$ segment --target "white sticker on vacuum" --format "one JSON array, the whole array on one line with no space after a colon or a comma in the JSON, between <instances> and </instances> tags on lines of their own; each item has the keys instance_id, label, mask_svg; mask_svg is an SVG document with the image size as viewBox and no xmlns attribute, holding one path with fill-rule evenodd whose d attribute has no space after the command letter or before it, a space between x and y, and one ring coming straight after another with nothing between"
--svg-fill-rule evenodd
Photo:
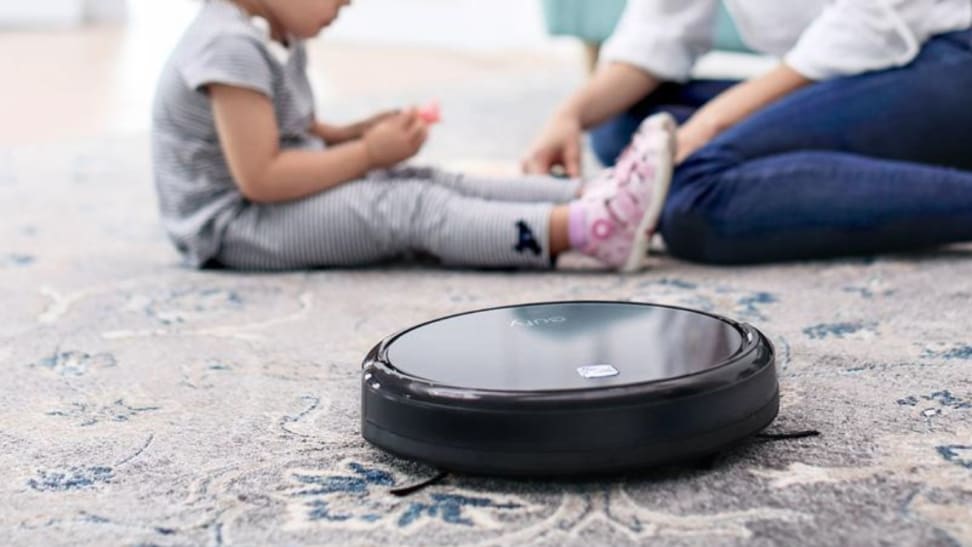
<instances>
[{"instance_id":1,"label":"white sticker on vacuum","mask_svg":"<svg viewBox=\"0 0 972 547\"><path fill-rule=\"evenodd\" d=\"M619 371L613 366L605 364L597 364L599 365L582 366L577 369L578 373L584 378L591 379L601 378L615 376L619 374Z\"/></svg>"}]
</instances>

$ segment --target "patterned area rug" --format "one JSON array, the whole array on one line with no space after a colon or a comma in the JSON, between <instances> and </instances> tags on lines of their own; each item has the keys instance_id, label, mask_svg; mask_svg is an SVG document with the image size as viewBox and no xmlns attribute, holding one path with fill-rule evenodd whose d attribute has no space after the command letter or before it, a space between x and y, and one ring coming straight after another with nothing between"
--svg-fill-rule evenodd
<instances>
[{"instance_id":1,"label":"patterned area rug","mask_svg":"<svg viewBox=\"0 0 972 547\"><path fill-rule=\"evenodd\" d=\"M659 257L650 272L628 277L581 271L521 274L444 271L409 264L373 270L257 275L184 270L158 228L144 137L0 150L0 412L0 541L5 545L350 545L636 545L648 542L671 545L801 544L816 545L972 545L972 247L958 246L926 254L733 269L708 268ZM384 455L359 438L359 364L376 341L407 325L461 310L544 299L615 299L674 304L719 312L753 323L770 335L780 351L782 410L772 431L820 430L822 437L781 442L753 442L721 455L707 468L670 467L635 476L571 481L515 481L456 476L405 498L395 498L388 490L430 477L433 470ZM510 158L511 150L474 157Z\"/></svg>"}]
</instances>

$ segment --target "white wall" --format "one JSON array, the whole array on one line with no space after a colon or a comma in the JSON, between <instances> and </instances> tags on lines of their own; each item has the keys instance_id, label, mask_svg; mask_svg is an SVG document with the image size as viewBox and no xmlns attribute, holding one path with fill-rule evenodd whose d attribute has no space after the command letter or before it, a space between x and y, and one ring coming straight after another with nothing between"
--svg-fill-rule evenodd
<instances>
[{"instance_id":1,"label":"white wall","mask_svg":"<svg viewBox=\"0 0 972 547\"><path fill-rule=\"evenodd\" d=\"M325 32L328 39L386 45L399 44L451 47L474 49L537 47L549 41L545 33L540 0L358 0L343 11L337 23Z\"/></svg>"},{"instance_id":2,"label":"white wall","mask_svg":"<svg viewBox=\"0 0 972 547\"><path fill-rule=\"evenodd\" d=\"M2 0L0 4L0 28L51 28L76 26L86 22L102 22L119 21L124 19L126 11L126 0L36 0L32 1L12 0Z\"/></svg>"},{"instance_id":3,"label":"white wall","mask_svg":"<svg viewBox=\"0 0 972 547\"><path fill-rule=\"evenodd\" d=\"M539 0L357 0L343 11L338 22L324 34L328 40L379 45L407 45L457 48L467 50L485 50L497 48L536 48L551 43L546 34ZM189 20L199 8L200 0L0 0L0 28L54 28L76 26L86 22L118 21L127 17L134 25L146 20L171 19Z\"/></svg>"},{"instance_id":4,"label":"white wall","mask_svg":"<svg viewBox=\"0 0 972 547\"><path fill-rule=\"evenodd\" d=\"M82 2L78 0L47 0L30 2L12 1L0 1L0 26L7 28L53 26L67 26L78 24L82 19Z\"/></svg>"},{"instance_id":5,"label":"white wall","mask_svg":"<svg viewBox=\"0 0 972 547\"><path fill-rule=\"evenodd\" d=\"M84 17L87 22L119 22L125 19L128 11L127 0L84 0Z\"/></svg>"}]
</instances>

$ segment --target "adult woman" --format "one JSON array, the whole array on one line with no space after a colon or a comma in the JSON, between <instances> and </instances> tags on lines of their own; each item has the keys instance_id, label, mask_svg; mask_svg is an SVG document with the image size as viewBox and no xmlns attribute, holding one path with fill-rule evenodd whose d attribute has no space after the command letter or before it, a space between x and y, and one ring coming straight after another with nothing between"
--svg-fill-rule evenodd
<instances>
[{"instance_id":1,"label":"adult woman","mask_svg":"<svg viewBox=\"0 0 972 547\"><path fill-rule=\"evenodd\" d=\"M594 128L593 145L603 162L611 163L641 119L663 110L679 119L677 165L659 228L672 255L710 263L745 263L901 250L972 239L972 3L968 0L807 0L799 3L752 0L726 0L743 38L755 50L782 57L776 68L747 82L691 81L688 76L695 59L707 50L717 0L631 0L614 35L603 48L603 64L594 77L559 108L523 162L527 172L544 172L560 164L573 176L580 172L580 132Z\"/></svg>"}]
</instances>

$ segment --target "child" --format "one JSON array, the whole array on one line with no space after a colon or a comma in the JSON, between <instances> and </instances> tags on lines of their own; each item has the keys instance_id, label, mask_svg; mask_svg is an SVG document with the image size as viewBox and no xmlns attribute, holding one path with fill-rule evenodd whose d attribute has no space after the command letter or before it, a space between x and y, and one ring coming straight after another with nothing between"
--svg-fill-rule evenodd
<instances>
[{"instance_id":1,"label":"child","mask_svg":"<svg viewBox=\"0 0 972 547\"><path fill-rule=\"evenodd\" d=\"M154 168L163 224L179 251L195 267L216 266L248 270L275 270L368 265L411 252L429 253L448 266L550 268L558 254L573 248L623 272L642 268L648 241L656 225L671 170L674 124L669 117L646 120L617 166L585 184L539 176L490 181L431 169L399 166L420 151L429 128L415 109L381 114L354 125L336 126L316 121L303 41L319 34L351 0L208 0L176 49L161 76L154 109Z\"/></svg>"}]
</instances>

